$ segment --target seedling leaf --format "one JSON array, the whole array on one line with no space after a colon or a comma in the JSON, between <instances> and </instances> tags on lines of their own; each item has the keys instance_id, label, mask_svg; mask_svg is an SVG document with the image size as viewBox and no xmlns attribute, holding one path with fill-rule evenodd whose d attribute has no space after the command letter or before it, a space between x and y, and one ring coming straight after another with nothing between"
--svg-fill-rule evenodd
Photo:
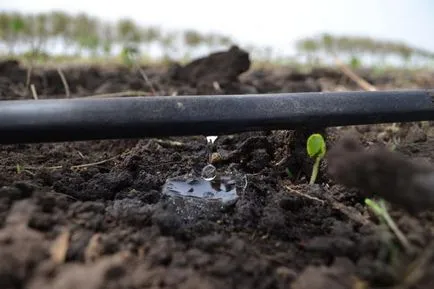
<instances>
[{"instance_id":1,"label":"seedling leaf","mask_svg":"<svg viewBox=\"0 0 434 289\"><path fill-rule=\"evenodd\" d=\"M321 134L313 134L308 138L307 143L307 149L308 155L312 158L323 158L326 152L326 145L324 139Z\"/></svg>"},{"instance_id":2,"label":"seedling leaf","mask_svg":"<svg viewBox=\"0 0 434 289\"><path fill-rule=\"evenodd\" d=\"M377 215L380 217L382 217L384 215L384 211L377 202L374 201L368 198L365 199L365 204Z\"/></svg>"},{"instance_id":3,"label":"seedling leaf","mask_svg":"<svg viewBox=\"0 0 434 289\"><path fill-rule=\"evenodd\" d=\"M321 159L325 156L326 152L326 145L324 139L321 134L313 134L308 137L306 148L307 148L307 152L310 157L315 159L315 163L314 163L311 177L309 182L310 184L314 184L315 180L316 180L319 169Z\"/></svg>"}]
</instances>

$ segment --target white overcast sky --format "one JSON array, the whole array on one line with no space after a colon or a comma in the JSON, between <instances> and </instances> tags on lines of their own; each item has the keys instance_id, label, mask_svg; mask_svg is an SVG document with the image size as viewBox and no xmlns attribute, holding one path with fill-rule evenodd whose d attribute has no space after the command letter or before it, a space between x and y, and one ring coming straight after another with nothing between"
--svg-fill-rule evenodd
<instances>
[{"instance_id":1,"label":"white overcast sky","mask_svg":"<svg viewBox=\"0 0 434 289\"><path fill-rule=\"evenodd\" d=\"M338 34L364 35L405 41L412 45L427 49L434 50L434 0L365 0L361 1L347 0L252 0L248 1L234 0L203 1L193 0L124 0L120 1L78 0L16 0L10 1L4 0L0 5L0 10L13 10L25 12L34 12L56 10L62 10L68 12L86 12L104 19L113 20L123 17L129 17L143 24L155 24L168 29L194 28L200 31L215 31L227 34L242 42L263 45L269 45L282 49L292 46L293 41L302 36L310 36L318 33L327 32Z\"/></svg>"}]
</instances>

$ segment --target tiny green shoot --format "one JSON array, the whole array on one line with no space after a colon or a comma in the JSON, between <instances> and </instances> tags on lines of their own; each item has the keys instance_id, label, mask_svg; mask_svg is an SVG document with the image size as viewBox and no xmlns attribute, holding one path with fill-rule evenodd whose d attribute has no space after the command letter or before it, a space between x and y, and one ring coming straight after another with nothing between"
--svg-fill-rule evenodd
<instances>
[{"instance_id":1,"label":"tiny green shoot","mask_svg":"<svg viewBox=\"0 0 434 289\"><path fill-rule=\"evenodd\" d=\"M314 184L316 180L318 174L320 163L321 159L322 160L326 153L326 144L324 139L321 134L313 134L308 138L307 143L307 152L309 156L315 160L309 184Z\"/></svg>"},{"instance_id":2,"label":"tiny green shoot","mask_svg":"<svg viewBox=\"0 0 434 289\"><path fill-rule=\"evenodd\" d=\"M16 170L17 174L20 174L23 170L22 166L18 164L16 164Z\"/></svg>"},{"instance_id":3,"label":"tiny green shoot","mask_svg":"<svg viewBox=\"0 0 434 289\"><path fill-rule=\"evenodd\" d=\"M407 252L411 252L412 251L412 247L408 240L398 227L389 214L384 200L380 199L378 202L368 198L365 199L365 204L374 212L381 221L385 222L390 229L396 236L403 246Z\"/></svg>"},{"instance_id":4,"label":"tiny green shoot","mask_svg":"<svg viewBox=\"0 0 434 289\"><path fill-rule=\"evenodd\" d=\"M286 169L287 176L291 179L293 178L293 175L289 168Z\"/></svg>"}]
</instances>

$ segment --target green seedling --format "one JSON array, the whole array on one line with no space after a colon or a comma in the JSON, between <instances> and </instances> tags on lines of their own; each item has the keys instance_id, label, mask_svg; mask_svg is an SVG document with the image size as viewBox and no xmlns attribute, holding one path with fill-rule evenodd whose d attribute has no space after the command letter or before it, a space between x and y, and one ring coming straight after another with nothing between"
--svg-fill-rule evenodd
<instances>
[{"instance_id":1,"label":"green seedling","mask_svg":"<svg viewBox=\"0 0 434 289\"><path fill-rule=\"evenodd\" d=\"M313 134L308 138L307 143L307 152L309 156L315 160L309 184L314 184L316 180L318 174L320 163L320 162L324 157L326 153L326 144L324 139L321 134Z\"/></svg>"},{"instance_id":2,"label":"green seedling","mask_svg":"<svg viewBox=\"0 0 434 289\"><path fill-rule=\"evenodd\" d=\"M385 223L389 228L396 236L403 246L407 252L411 252L412 251L412 247L408 240L398 227L389 214L384 200L380 199L378 202L368 198L366 198L365 203L378 218Z\"/></svg>"},{"instance_id":3,"label":"green seedling","mask_svg":"<svg viewBox=\"0 0 434 289\"><path fill-rule=\"evenodd\" d=\"M287 168L286 171L288 178L291 179L293 178L293 175L289 168Z\"/></svg>"}]
</instances>

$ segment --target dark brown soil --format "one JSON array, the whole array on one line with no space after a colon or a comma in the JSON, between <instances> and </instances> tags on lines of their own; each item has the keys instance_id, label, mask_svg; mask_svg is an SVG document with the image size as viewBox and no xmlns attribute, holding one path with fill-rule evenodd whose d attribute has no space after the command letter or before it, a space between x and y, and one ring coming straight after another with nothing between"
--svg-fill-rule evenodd
<instances>
[{"instance_id":1,"label":"dark brown soil","mask_svg":"<svg viewBox=\"0 0 434 289\"><path fill-rule=\"evenodd\" d=\"M303 151L308 132L259 132L219 137L216 142L217 157L214 162L219 170L231 169L246 174L248 185L234 205L222 208L219 204L176 200L161 194L161 189L167 178L201 170L209 159L205 136L161 139L123 140L1 146L0 151L0 288L205 288L294 288L298 289L383 288L434 288L434 269L432 241L434 236L432 190L433 175L425 173L419 184L427 185L423 201L412 193L414 176L430 169L409 162L418 156L434 164L434 131L430 123L366 126L326 129L331 156L323 162L317 184L308 186L312 163ZM117 67L62 67L72 97L88 97L92 95L135 90L155 94L250 93L340 90L359 90L357 86L338 71L318 69L308 74L287 70L250 70L250 61L242 51L235 48L219 60L220 66L214 70L211 60L194 62L201 66L132 69ZM26 69L13 62L0 66L0 99L32 99L26 84L34 84L40 98L65 98L65 88L56 69L35 68L30 75ZM393 234L383 227L363 203L367 195L377 194L391 202L390 214L411 244L413 250L407 251ZM424 73L409 75L389 75L383 78L365 77L380 88L433 88L434 82ZM396 153L368 151L356 144L337 142L346 131L351 131L366 146L396 144ZM142 72L148 76L150 83L144 80ZM405 205L417 199L411 207ZM417 266L409 267L416 260Z\"/></svg>"}]
</instances>

